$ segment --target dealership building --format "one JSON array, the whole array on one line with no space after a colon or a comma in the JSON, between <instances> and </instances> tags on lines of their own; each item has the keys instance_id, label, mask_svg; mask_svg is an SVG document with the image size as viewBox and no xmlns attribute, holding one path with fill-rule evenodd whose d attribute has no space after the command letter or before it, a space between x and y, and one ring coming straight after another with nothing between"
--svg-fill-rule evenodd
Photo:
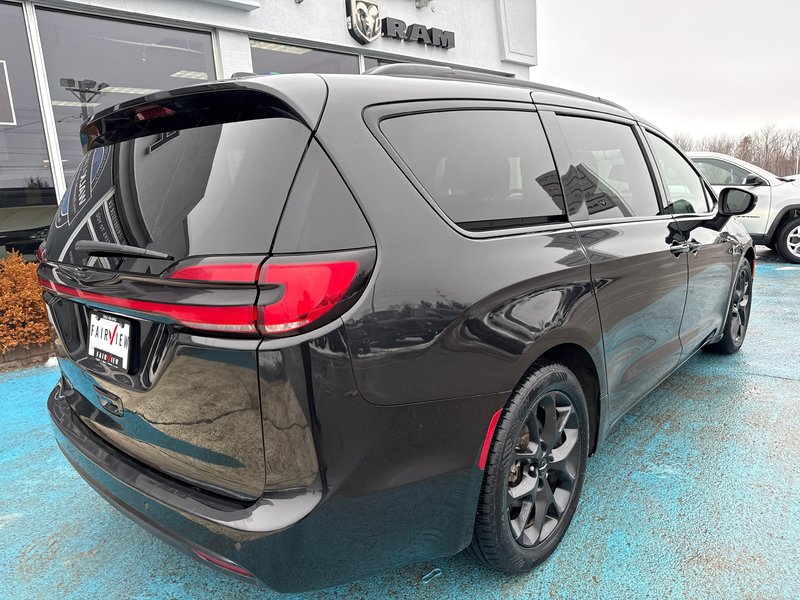
<instances>
[{"instance_id":1,"label":"dealership building","mask_svg":"<svg viewBox=\"0 0 800 600\"><path fill-rule=\"evenodd\" d=\"M31 256L51 221L58 202L81 160L82 150L78 134L81 123L94 113L140 95L247 72L265 75L304 72L357 74L381 65L410 61L446 65L526 79L536 60L536 0L62 0L46 2L0 0L0 257L13 248Z\"/></svg>"}]
</instances>

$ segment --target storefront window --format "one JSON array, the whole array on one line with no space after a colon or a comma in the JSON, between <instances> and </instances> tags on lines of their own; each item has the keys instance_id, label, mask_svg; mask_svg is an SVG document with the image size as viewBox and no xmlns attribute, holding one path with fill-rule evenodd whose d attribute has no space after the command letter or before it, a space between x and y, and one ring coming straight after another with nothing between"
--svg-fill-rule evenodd
<instances>
[{"instance_id":1,"label":"storefront window","mask_svg":"<svg viewBox=\"0 0 800 600\"><path fill-rule=\"evenodd\" d=\"M359 73L358 57L354 55L320 50L289 45L280 43L257 40L250 40L253 68L255 73L261 75L310 72L319 73L346 73L355 74Z\"/></svg>"},{"instance_id":2,"label":"storefront window","mask_svg":"<svg viewBox=\"0 0 800 600\"><path fill-rule=\"evenodd\" d=\"M84 120L100 110L154 91L175 88L215 79L211 35L207 33L140 24L39 9L37 13L48 81L66 178L70 180L82 157L79 129Z\"/></svg>"},{"instance_id":3,"label":"storefront window","mask_svg":"<svg viewBox=\"0 0 800 600\"><path fill-rule=\"evenodd\" d=\"M0 259L10 250L18 250L28 258L32 257L53 217L57 203L51 173L48 154L22 10L20 6L0 3L0 119Z\"/></svg>"}]
</instances>

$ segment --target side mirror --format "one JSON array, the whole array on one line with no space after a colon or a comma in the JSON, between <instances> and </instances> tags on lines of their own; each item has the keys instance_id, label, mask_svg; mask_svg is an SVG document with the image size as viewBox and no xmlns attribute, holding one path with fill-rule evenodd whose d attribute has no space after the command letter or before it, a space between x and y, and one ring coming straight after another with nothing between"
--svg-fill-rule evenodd
<instances>
[{"instance_id":1,"label":"side mirror","mask_svg":"<svg viewBox=\"0 0 800 600\"><path fill-rule=\"evenodd\" d=\"M759 196L748 191L735 188L725 188L719 194L719 213L725 216L734 216L747 214L755 208Z\"/></svg>"},{"instance_id":2,"label":"side mirror","mask_svg":"<svg viewBox=\"0 0 800 600\"><path fill-rule=\"evenodd\" d=\"M751 174L746 177L744 183L741 185L754 186L763 186L769 184L764 179L755 174Z\"/></svg>"}]
</instances>

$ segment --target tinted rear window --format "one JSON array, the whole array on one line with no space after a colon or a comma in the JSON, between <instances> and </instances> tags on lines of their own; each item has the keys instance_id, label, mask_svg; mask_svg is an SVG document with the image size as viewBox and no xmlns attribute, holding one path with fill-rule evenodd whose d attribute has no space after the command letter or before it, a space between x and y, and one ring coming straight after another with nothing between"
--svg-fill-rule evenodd
<instances>
[{"instance_id":1,"label":"tinted rear window","mask_svg":"<svg viewBox=\"0 0 800 600\"><path fill-rule=\"evenodd\" d=\"M82 238L118 243L165 252L178 259L191 255L265 253L269 250L288 191L310 134L305 126L290 118L276 117L211 125L149 135L94 149L86 154L61 204L47 240L47 257L53 260L98 267L143 272L160 272L169 263L147 260L90 257L73 249L74 241Z\"/></svg>"},{"instance_id":2,"label":"tinted rear window","mask_svg":"<svg viewBox=\"0 0 800 600\"><path fill-rule=\"evenodd\" d=\"M466 229L475 230L513 227L544 223L564 218L563 200L557 172L538 116L535 112L502 110L458 110L454 111L424 113L395 117L382 121L381 130L416 177L449 218Z\"/></svg>"},{"instance_id":3,"label":"tinted rear window","mask_svg":"<svg viewBox=\"0 0 800 600\"><path fill-rule=\"evenodd\" d=\"M558 120L574 160L574 172L579 179L585 197L590 219L654 216L660 214L654 183L637 138L631 126L619 123L582 117L559 116Z\"/></svg>"}]
</instances>

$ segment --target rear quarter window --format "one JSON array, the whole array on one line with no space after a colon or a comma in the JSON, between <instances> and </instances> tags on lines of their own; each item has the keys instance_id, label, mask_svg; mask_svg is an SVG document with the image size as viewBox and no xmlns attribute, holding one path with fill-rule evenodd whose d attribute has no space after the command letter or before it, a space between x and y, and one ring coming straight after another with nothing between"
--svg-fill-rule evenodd
<instances>
[{"instance_id":1,"label":"rear quarter window","mask_svg":"<svg viewBox=\"0 0 800 600\"><path fill-rule=\"evenodd\" d=\"M565 220L565 210L558 176L538 114L530 111L498 110L453 110L449 111L420 113L387 118L380 122L381 131L426 191L448 217L462 228L475 231L527 226Z\"/></svg>"}]
</instances>

